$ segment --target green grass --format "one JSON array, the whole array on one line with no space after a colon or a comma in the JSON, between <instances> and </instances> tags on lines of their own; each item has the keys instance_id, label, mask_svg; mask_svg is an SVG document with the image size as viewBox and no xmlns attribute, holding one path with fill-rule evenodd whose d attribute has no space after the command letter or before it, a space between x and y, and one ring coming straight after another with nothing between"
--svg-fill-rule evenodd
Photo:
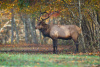
<instances>
[{"instance_id":1,"label":"green grass","mask_svg":"<svg viewBox=\"0 0 100 67\"><path fill-rule=\"evenodd\" d=\"M81 55L74 55L60 54L59 55L53 54L36 54L32 53L34 54L24 53L26 54L18 53L14 54L16 53L12 54L14 53L0 53L0 67L9 67L13 66L16 67L89 67L96 66L100 65L100 60L99 56L95 56Z\"/></svg>"}]
</instances>

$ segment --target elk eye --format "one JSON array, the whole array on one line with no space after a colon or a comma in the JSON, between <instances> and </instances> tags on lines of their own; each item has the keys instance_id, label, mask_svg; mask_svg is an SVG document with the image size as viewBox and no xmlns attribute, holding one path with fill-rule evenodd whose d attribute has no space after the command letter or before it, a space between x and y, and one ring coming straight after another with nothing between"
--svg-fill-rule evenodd
<instances>
[{"instance_id":1,"label":"elk eye","mask_svg":"<svg viewBox=\"0 0 100 67\"><path fill-rule=\"evenodd\" d=\"M37 25L39 25L43 22L41 22Z\"/></svg>"},{"instance_id":2,"label":"elk eye","mask_svg":"<svg viewBox=\"0 0 100 67\"><path fill-rule=\"evenodd\" d=\"M40 24L41 23L37 24L40 25Z\"/></svg>"}]
</instances>

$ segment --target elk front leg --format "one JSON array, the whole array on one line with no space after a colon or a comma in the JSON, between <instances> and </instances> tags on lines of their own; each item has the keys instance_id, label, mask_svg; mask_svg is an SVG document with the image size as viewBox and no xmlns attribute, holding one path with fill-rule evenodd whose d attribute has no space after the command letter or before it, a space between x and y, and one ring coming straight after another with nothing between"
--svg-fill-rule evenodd
<instances>
[{"instance_id":1,"label":"elk front leg","mask_svg":"<svg viewBox=\"0 0 100 67\"><path fill-rule=\"evenodd\" d=\"M57 40L54 39L53 42L53 53L56 54L57 54Z\"/></svg>"},{"instance_id":2,"label":"elk front leg","mask_svg":"<svg viewBox=\"0 0 100 67\"><path fill-rule=\"evenodd\" d=\"M79 41L75 42L76 48L75 52L76 54L79 50L78 49L79 45L78 42Z\"/></svg>"}]
</instances>

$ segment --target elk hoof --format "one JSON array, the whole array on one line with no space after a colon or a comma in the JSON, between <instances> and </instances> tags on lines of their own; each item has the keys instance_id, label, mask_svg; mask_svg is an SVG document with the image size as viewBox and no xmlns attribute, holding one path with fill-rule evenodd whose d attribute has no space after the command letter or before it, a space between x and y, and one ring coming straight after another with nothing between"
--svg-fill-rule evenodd
<instances>
[{"instance_id":1,"label":"elk hoof","mask_svg":"<svg viewBox=\"0 0 100 67\"><path fill-rule=\"evenodd\" d=\"M75 54L79 52L76 50L75 50L74 54L75 52Z\"/></svg>"},{"instance_id":2,"label":"elk hoof","mask_svg":"<svg viewBox=\"0 0 100 67\"><path fill-rule=\"evenodd\" d=\"M53 54L58 54L58 52L53 52Z\"/></svg>"}]
</instances>

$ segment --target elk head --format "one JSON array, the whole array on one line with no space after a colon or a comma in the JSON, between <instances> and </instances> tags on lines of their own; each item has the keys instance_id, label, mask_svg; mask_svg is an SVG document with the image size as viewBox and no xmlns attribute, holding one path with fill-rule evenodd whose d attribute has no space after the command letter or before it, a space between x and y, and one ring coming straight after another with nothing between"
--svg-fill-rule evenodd
<instances>
[{"instance_id":1,"label":"elk head","mask_svg":"<svg viewBox=\"0 0 100 67\"><path fill-rule=\"evenodd\" d=\"M47 25L45 22L45 20L49 18L50 16L47 12L48 16L48 17L44 19L40 20L38 18L38 21L40 21L35 28L35 29L39 29L39 30L45 27L45 25Z\"/></svg>"},{"instance_id":2,"label":"elk head","mask_svg":"<svg viewBox=\"0 0 100 67\"><path fill-rule=\"evenodd\" d=\"M46 22L40 21L35 28L36 29L42 29L43 28L43 24Z\"/></svg>"}]
</instances>

